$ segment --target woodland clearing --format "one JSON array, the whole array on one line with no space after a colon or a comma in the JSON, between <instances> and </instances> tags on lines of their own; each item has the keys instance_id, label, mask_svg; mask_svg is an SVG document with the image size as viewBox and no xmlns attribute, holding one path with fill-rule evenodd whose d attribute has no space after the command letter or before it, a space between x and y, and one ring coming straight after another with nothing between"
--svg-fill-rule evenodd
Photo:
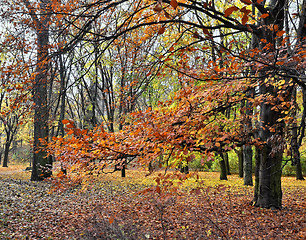
<instances>
[{"instance_id":1,"label":"woodland clearing","mask_svg":"<svg viewBox=\"0 0 306 240\"><path fill-rule=\"evenodd\" d=\"M21 171L20 166L0 169L1 190L0 195L0 239L305 239L306 230L305 225L305 194L306 190L305 181L298 181L291 177L282 177L283 191L283 209L275 211L267 209L255 208L251 205L253 187L243 185L243 180L236 175L230 175L228 181L218 181L218 173L212 172L202 172L198 174L203 181L201 190L191 193L184 190L194 188L196 184L190 181L180 193L164 198L156 193L138 194L136 193L154 184L154 177L157 173L145 177L146 171L128 170L126 179L120 178L120 173L101 175L93 181L93 177L81 186L71 188L67 190L50 193L51 184L47 182L30 182L30 172Z\"/></svg>"}]
</instances>

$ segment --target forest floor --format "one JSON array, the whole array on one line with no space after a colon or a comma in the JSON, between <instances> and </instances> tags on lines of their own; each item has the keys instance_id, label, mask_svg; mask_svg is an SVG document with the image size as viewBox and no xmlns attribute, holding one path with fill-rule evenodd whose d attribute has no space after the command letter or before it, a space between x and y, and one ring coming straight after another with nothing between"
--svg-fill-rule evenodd
<instances>
[{"instance_id":1,"label":"forest floor","mask_svg":"<svg viewBox=\"0 0 306 240\"><path fill-rule=\"evenodd\" d=\"M82 186L74 187L64 191L50 192L51 184L47 182L29 182L30 172L22 171L21 166L0 169L0 239L128 239L305 239L306 234L305 209L306 181L297 181L292 177L283 177L283 210L273 210L257 208L250 205L253 194L253 187L243 186L243 181L236 175L230 175L228 181L219 181L219 173L200 173L200 178L203 179L201 191L190 192L182 190L164 198L158 193L147 192L146 194L137 194L142 190L153 184L155 175L146 177L144 171L128 170L126 179L119 178L121 173L107 174L91 180ZM187 183L185 190L195 187L194 183Z\"/></svg>"}]
</instances>

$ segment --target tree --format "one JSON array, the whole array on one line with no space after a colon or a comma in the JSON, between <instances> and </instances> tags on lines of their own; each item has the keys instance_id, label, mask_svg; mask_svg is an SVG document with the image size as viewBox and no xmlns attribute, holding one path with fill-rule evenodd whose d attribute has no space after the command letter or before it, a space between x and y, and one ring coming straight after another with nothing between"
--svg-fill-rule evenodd
<instances>
[{"instance_id":1,"label":"tree","mask_svg":"<svg viewBox=\"0 0 306 240\"><path fill-rule=\"evenodd\" d=\"M295 51L287 52L284 40L285 1L271 0L267 6L261 0L255 1L244 0L230 4L226 2L217 4L213 1L208 3L189 1L163 0L165 1L116 1L100 2L96 5L84 5L85 10L91 9L88 19L84 25L77 27L76 37L68 43L64 50L70 49L86 35L92 34L97 37L95 41L110 41L121 38L128 32L149 27L156 29L156 34L163 35L168 28L175 27L182 31L181 38L193 39L183 47L174 45L160 56L166 66L177 71L181 84L181 88L172 99L159 105L156 109L149 109L132 113L129 122L120 132L106 133L103 128L88 132L90 143L82 130L77 128L71 121L66 122L70 135L75 135L71 140L57 139L49 146L55 152L65 152L66 156L60 156L64 160L73 157L72 152L78 151L80 159L101 159L102 170L112 160L124 159L128 157L137 157L139 163L146 165L163 152L167 156L164 165L177 167L188 155L188 160L192 159L192 152L199 152L210 157L213 151L220 154L242 145L253 145L257 146L256 159L256 178L253 204L265 208L281 208L282 193L281 188L281 177L282 157L285 147L284 137L286 118L290 109L291 92L295 85L305 88L303 68L304 46L295 41L291 42L296 45ZM258 128L244 131L242 119L225 118L223 113L227 109L240 104L244 99L255 107L260 107L259 116L253 115L253 121L260 119ZM125 12L122 24L109 27L107 32L92 33L87 26L97 19L105 16L123 2L129 10ZM212 61L206 61L206 53L212 48L221 53ZM251 49L247 48L250 35L257 39L258 47ZM255 7L258 17L251 16L251 6ZM64 143L74 144L75 149L69 151ZM253 89L257 90L254 97L246 95ZM201 58L192 58L194 52L198 52ZM225 28L232 32L223 34ZM229 44L219 44L222 39ZM218 29L221 34L217 35L214 29ZM88 151L89 144L92 149Z\"/></svg>"},{"instance_id":2,"label":"tree","mask_svg":"<svg viewBox=\"0 0 306 240\"><path fill-rule=\"evenodd\" d=\"M17 133L21 126L26 120L27 114L29 110L29 103L27 87L27 82L22 80L23 76L22 70L18 66L20 61L17 56L22 53L23 49L12 49L9 52L9 45L13 42L4 42L2 46L1 53L1 59L0 63L1 69L1 80L0 103L0 120L4 127L5 139L4 148L3 167L8 167L9 154L13 140L16 139ZM14 44L19 41L13 38Z\"/></svg>"},{"instance_id":3,"label":"tree","mask_svg":"<svg viewBox=\"0 0 306 240\"><path fill-rule=\"evenodd\" d=\"M34 115L34 131L33 154L33 159L31 180L34 181L42 180L52 175L51 171L52 165L51 158L46 157L46 153L43 149L44 147L41 143L40 139L44 139L48 140L48 135L49 129L48 122L49 116L47 87L48 83L48 74L49 64L48 59L49 37L49 31L51 12L51 1L39 1L37 12L35 12L35 5L26 0L22 0L27 8L32 19L37 38L36 42L37 50L37 58L36 63L35 78L33 82Z\"/></svg>"}]
</instances>

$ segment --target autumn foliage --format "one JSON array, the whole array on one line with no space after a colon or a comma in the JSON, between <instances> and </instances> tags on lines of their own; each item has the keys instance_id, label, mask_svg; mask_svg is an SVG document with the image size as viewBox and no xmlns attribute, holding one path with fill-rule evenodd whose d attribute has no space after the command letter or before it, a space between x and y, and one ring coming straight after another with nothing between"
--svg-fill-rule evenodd
<instances>
[{"instance_id":1,"label":"autumn foliage","mask_svg":"<svg viewBox=\"0 0 306 240\"><path fill-rule=\"evenodd\" d=\"M1 117L3 123L16 113L30 112L33 117L33 155L31 180L36 181L47 179L53 183L53 192L81 187L92 181L96 181L92 189L99 192L99 186L107 192L106 196L92 193L93 204L89 206L102 214L85 214L86 209L80 207L80 220L91 223L91 229L79 230L78 235L94 239L94 233L102 237L104 230L98 233L100 225L120 239L118 228L124 223L125 232L134 232L126 226L131 223L142 229L148 227L151 232L141 232L143 238L170 238L174 237L191 238L247 238L259 235L263 238L277 238L276 230L266 236L264 231L275 227L275 223L266 228L267 215L285 225L283 214L272 210L281 209L284 198L285 211L289 212L289 196L283 198L281 176L284 164L302 165L300 152L305 141L306 98L305 71L306 66L305 35L305 0L297 12L293 13L288 1L269 1L269 5L261 0L214 1L162 0L128 1L59 1L55 0L35 1L22 0L15 4L4 0L7 12L1 14L1 19L8 25L1 43L1 57L7 60L0 64L3 92L1 99ZM226 170L225 163L226 153L242 148L244 159L244 182L245 186L254 184L254 194L250 198L250 189L246 187L216 186L206 186L201 174L193 171L182 173L177 171L200 159L201 164L212 161L219 161L222 174ZM126 187L117 183L108 187L103 179L119 170L125 175L125 170L131 168L128 174L136 174L145 169L148 178L154 176L152 182L138 186L135 192L128 190L126 195L113 189L117 186L124 192ZM283 226L279 227L285 239L290 235L288 231L294 229L299 239L305 234L301 228ZM149 216L151 211L160 227L155 231ZM66 218L72 220L77 217L65 210ZM141 216L140 220L128 220L128 215ZM255 225L259 228L253 231L247 225ZM295 214L303 205L292 208ZM272 209L263 211L252 206ZM204 234L198 229L207 228ZM26 29L20 34L16 34L20 29ZM99 200L107 202L105 207ZM15 32L10 33L10 26Z\"/></svg>"}]
</instances>

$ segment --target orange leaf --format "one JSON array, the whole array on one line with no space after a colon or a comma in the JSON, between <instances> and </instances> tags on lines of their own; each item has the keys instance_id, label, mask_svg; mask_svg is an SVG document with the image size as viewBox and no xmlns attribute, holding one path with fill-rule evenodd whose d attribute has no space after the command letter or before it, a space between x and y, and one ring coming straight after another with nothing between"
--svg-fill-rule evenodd
<instances>
[{"instance_id":1,"label":"orange leaf","mask_svg":"<svg viewBox=\"0 0 306 240\"><path fill-rule=\"evenodd\" d=\"M159 186L156 186L156 191L159 195L161 192L161 190Z\"/></svg>"},{"instance_id":2,"label":"orange leaf","mask_svg":"<svg viewBox=\"0 0 306 240\"><path fill-rule=\"evenodd\" d=\"M69 123L69 120L65 119L61 121L63 122L61 123L65 124Z\"/></svg>"},{"instance_id":3,"label":"orange leaf","mask_svg":"<svg viewBox=\"0 0 306 240\"><path fill-rule=\"evenodd\" d=\"M158 34L163 34L165 31L165 27L161 27L158 32Z\"/></svg>"},{"instance_id":4,"label":"orange leaf","mask_svg":"<svg viewBox=\"0 0 306 240\"><path fill-rule=\"evenodd\" d=\"M263 19L268 17L270 15L267 13L264 14L263 15L262 13L261 18L263 18Z\"/></svg>"},{"instance_id":5,"label":"orange leaf","mask_svg":"<svg viewBox=\"0 0 306 240\"><path fill-rule=\"evenodd\" d=\"M67 132L68 135L72 135L74 132L75 131L71 130Z\"/></svg>"},{"instance_id":6,"label":"orange leaf","mask_svg":"<svg viewBox=\"0 0 306 240\"><path fill-rule=\"evenodd\" d=\"M110 216L109 221L109 222L111 225L114 221L114 216Z\"/></svg>"},{"instance_id":7,"label":"orange leaf","mask_svg":"<svg viewBox=\"0 0 306 240\"><path fill-rule=\"evenodd\" d=\"M175 9L176 9L178 5L177 0L171 0L170 5Z\"/></svg>"},{"instance_id":8,"label":"orange leaf","mask_svg":"<svg viewBox=\"0 0 306 240\"><path fill-rule=\"evenodd\" d=\"M242 2L248 5L252 4L252 1L250 0L239 0Z\"/></svg>"},{"instance_id":9,"label":"orange leaf","mask_svg":"<svg viewBox=\"0 0 306 240\"><path fill-rule=\"evenodd\" d=\"M278 32L275 34L279 37L280 37L286 32L283 30Z\"/></svg>"},{"instance_id":10,"label":"orange leaf","mask_svg":"<svg viewBox=\"0 0 306 240\"><path fill-rule=\"evenodd\" d=\"M265 0L257 0L258 5L259 4L263 2Z\"/></svg>"},{"instance_id":11,"label":"orange leaf","mask_svg":"<svg viewBox=\"0 0 306 240\"><path fill-rule=\"evenodd\" d=\"M226 17L230 16L233 12L234 11L238 11L239 10L236 6L232 6L232 7L227 8L224 13L224 17Z\"/></svg>"},{"instance_id":12,"label":"orange leaf","mask_svg":"<svg viewBox=\"0 0 306 240\"><path fill-rule=\"evenodd\" d=\"M70 123L65 127L70 128L74 128L74 125Z\"/></svg>"}]
</instances>

